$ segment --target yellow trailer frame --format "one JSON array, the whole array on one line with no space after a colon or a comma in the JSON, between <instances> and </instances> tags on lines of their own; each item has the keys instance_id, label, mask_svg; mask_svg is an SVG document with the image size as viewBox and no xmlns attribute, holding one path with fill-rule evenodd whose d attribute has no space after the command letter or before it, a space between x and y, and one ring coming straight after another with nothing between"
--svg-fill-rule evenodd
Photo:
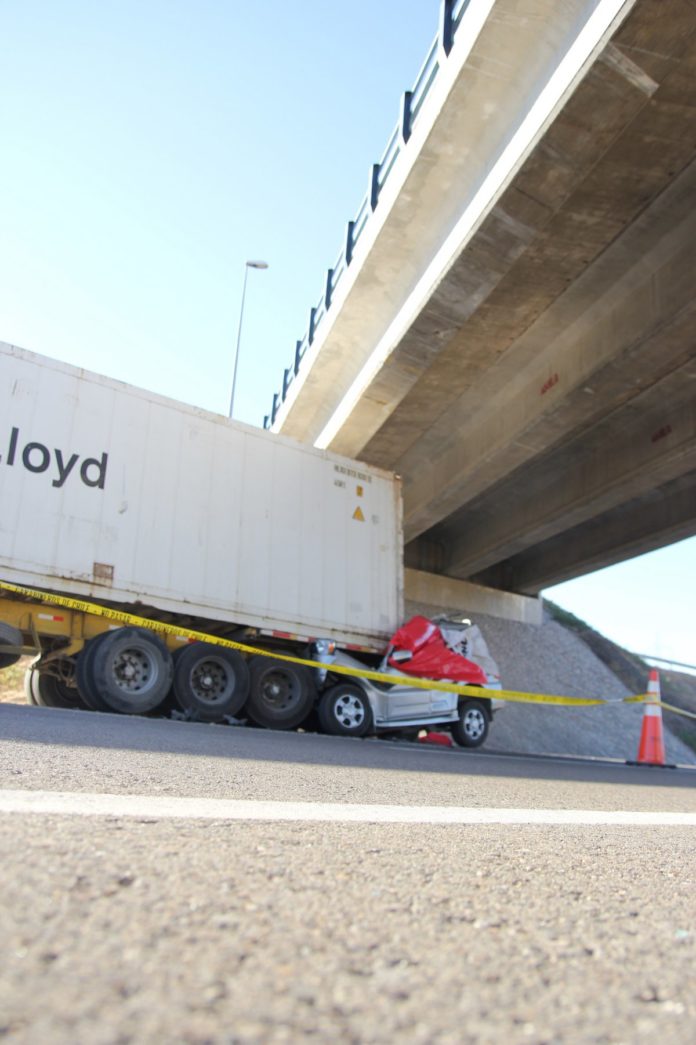
<instances>
[{"instance_id":1,"label":"yellow trailer frame","mask_svg":"<svg viewBox=\"0 0 696 1045\"><path fill-rule=\"evenodd\" d=\"M43 663L58 658L72 657L78 654L89 640L107 631L113 630L121 626L99 616L82 611L54 607L42 603L18 598L8 594L0 594L0 619L21 632L24 645L20 647L0 644L0 653L20 653L24 655L41 655ZM160 638L172 651L191 641L187 637L161 633Z\"/></svg>"}]
</instances>

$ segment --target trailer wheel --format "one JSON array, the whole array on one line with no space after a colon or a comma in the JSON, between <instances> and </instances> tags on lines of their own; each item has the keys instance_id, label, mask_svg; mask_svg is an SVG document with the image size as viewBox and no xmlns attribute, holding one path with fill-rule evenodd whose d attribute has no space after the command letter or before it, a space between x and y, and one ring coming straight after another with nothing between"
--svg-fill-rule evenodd
<instances>
[{"instance_id":1,"label":"trailer wheel","mask_svg":"<svg viewBox=\"0 0 696 1045\"><path fill-rule=\"evenodd\" d=\"M179 651L175 657L174 676L174 692L177 700L182 709L194 712L199 719L211 722L220 722L227 716L234 716L241 710L249 694L249 671L246 661L237 651L201 642L196 642Z\"/></svg>"},{"instance_id":2,"label":"trailer wheel","mask_svg":"<svg viewBox=\"0 0 696 1045\"><path fill-rule=\"evenodd\" d=\"M337 735L363 737L372 727L372 713L368 697L362 688L354 684L340 683L331 688L322 696L318 711L319 721L323 731L331 735Z\"/></svg>"},{"instance_id":3,"label":"trailer wheel","mask_svg":"<svg viewBox=\"0 0 696 1045\"><path fill-rule=\"evenodd\" d=\"M75 663L71 658L65 657L50 662L44 666L38 661L34 661L25 674L25 693L30 702L38 706L51 708L74 709L85 709L86 706L78 691L75 680Z\"/></svg>"},{"instance_id":4,"label":"trailer wheel","mask_svg":"<svg viewBox=\"0 0 696 1045\"><path fill-rule=\"evenodd\" d=\"M459 719L451 724L451 732L456 743L463 747L474 748L481 746L486 739L489 729L489 715L484 705L476 700L463 700L459 706Z\"/></svg>"},{"instance_id":5,"label":"trailer wheel","mask_svg":"<svg viewBox=\"0 0 696 1045\"><path fill-rule=\"evenodd\" d=\"M93 675L93 660L99 643L107 636L107 632L87 641L77 658L76 675L76 681L78 692L84 704L89 710L100 711L110 711L109 707L99 693Z\"/></svg>"},{"instance_id":6,"label":"trailer wheel","mask_svg":"<svg viewBox=\"0 0 696 1045\"><path fill-rule=\"evenodd\" d=\"M309 670L304 666L279 661L263 656L254 656L250 662L250 672L251 682L250 695L245 706L245 711L251 721L257 725L279 730L294 729L306 719L313 707L316 695L314 684Z\"/></svg>"},{"instance_id":7,"label":"trailer wheel","mask_svg":"<svg viewBox=\"0 0 696 1045\"><path fill-rule=\"evenodd\" d=\"M23 643L22 633L17 629L3 622L0 622L0 645L4 645L22 647ZM11 666L17 663L21 657L22 653L0 653L0 670Z\"/></svg>"},{"instance_id":8,"label":"trailer wheel","mask_svg":"<svg viewBox=\"0 0 696 1045\"><path fill-rule=\"evenodd\" d=\"M93 683L93 690L106 705L109 710L125 714L142 714L154 709L165 700L172 683L173 665L171 656L165 645L154 635L144 629L125 627L101 635L91 658L87 658L88 681Z\"/></svg>"}]
</instances>

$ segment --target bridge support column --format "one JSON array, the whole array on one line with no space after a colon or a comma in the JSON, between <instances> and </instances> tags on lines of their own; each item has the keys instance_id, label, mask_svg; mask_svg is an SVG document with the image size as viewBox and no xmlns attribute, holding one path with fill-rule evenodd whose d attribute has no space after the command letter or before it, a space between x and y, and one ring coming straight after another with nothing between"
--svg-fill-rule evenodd
<instances>
[{"instance_id":1,"label":"bridge support column","mask_svg":"<svg viewBox=\"0 0 696 1045\"><path fill-rule=\"evenodd\" d=\"M529 624L541 625L543 617L542 599L519 595L485 587L478 584L407 568L405 572L405 609L407 618L416 614L421 614L428 617L444 614L460 613L475 620L476 614L484 614Z\"/></svg>"}]
</instances>

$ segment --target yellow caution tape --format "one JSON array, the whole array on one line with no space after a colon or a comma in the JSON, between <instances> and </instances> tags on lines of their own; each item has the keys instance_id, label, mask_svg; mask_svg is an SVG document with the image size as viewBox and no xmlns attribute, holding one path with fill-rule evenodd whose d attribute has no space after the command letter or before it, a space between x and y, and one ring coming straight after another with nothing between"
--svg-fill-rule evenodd
<instances>
[{"instance_id":1,"label":"yellow caution tape","mask_svg":"<svg viewBox=\"0 0 696 1045\"><path fill-rule=\"evenodd\" d=\"M623 698L623 703L647 703L664 708L672 712L688 718L696 719L696 714L677 707L661 700L655 700L653 694L645 693Z\"/></svg>"},{"instance_id":2,"label":"yellow caution tape","mask_svg":"<svg viewBox=\"0 0 696 1045\"><path fill-rule=\"evenodd\" d=\"M677 714L696 720L696 714L691 712L686 711L671 704L661 701L659 701L660 706L669 710Z\"/></svg>"},{"instance_id":3,"label":"yellow caution tape","mask_svg":"<svg viewBox=\"0 0 696 1045\"><path fill-rule=\"evenodd\" d=\"M128 625L233 649L249 654L267 657L280 661L302 665L315 669L325 669L331 673L382 682L392 685L400 684L411 687L455 693L468 696L512 702L581 707L605 705L609 703L641 702L647 698L644 694L627 698L622 701L607 701L595 698L583 698L482 688L463 684L425 679L413 676L400 676L372 670L335 664L326 665L317 661L259 648L195 630L148 619L137 615L66 596L58 595L0 581L0 589L54 605L101 617Z\"/></svg>"}]
</instances>

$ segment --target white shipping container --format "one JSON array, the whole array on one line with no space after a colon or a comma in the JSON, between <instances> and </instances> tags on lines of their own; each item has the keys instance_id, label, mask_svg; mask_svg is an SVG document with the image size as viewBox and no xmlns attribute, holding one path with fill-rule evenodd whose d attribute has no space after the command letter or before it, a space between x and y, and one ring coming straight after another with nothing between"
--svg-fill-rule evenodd
<instances>
[{"instance_id":1,"label":"white shipping container","mask_svg":"<svg viewBox=\"0 0 696 1045\"><path fill-rule=\"evenodd\" d=\"M138 602L168 611L379 648L402 621L402 541L400 483L392 474L13 347L0 342L0 580L115 602Z\"/></svg>"}]
</instances>

